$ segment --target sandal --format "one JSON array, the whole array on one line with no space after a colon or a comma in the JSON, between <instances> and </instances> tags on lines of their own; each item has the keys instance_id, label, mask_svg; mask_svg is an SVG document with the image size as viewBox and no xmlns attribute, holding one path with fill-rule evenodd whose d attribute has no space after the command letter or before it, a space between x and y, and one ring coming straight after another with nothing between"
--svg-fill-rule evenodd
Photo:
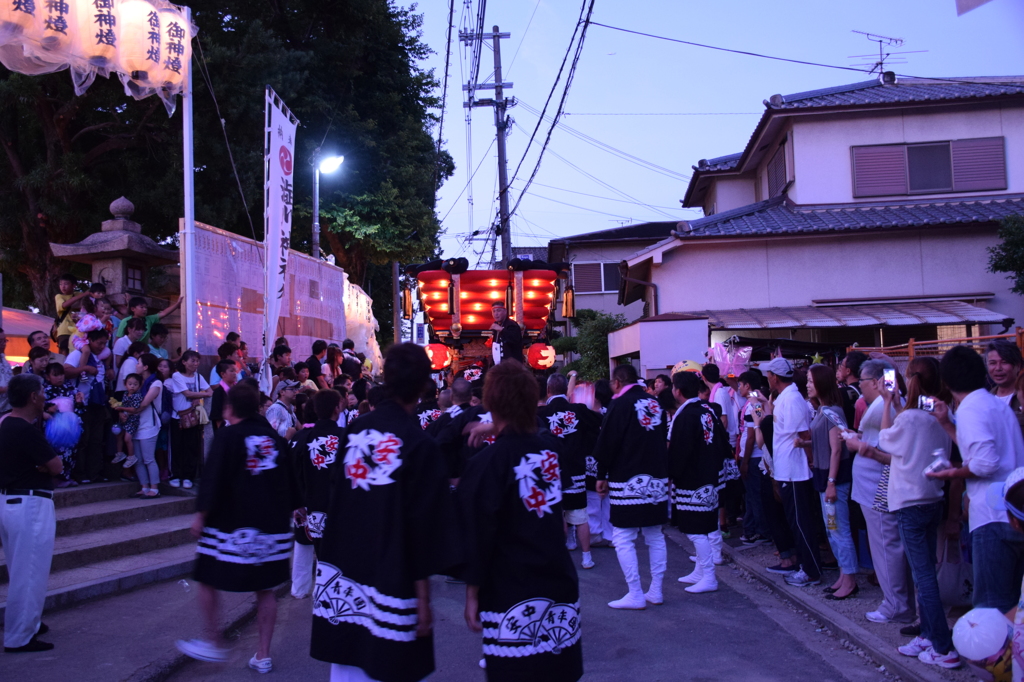
<instances>
[{"instance_id":1,"label":"sandal","mask_svg":"<svg viewBox=\"0 0 1024 682\"><path fill-rule=\"evenodd\" d=\"M157 491L151 491L146 493L144 496L147 499L152 499L156 498L161 497L161 494Z\"/></svg>"}]
</instances>

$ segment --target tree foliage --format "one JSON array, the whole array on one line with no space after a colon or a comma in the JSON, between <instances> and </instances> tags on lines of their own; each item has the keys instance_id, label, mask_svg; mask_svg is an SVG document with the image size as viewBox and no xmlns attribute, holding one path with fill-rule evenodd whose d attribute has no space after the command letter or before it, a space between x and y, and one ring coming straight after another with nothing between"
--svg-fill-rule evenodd
<instances>
[{"instance_id":1,"label":"tree foliage","mask_svg":"<svg viewBox=\"0 0 1024 682\"><path fill-rule=\"evenodd\" d=\"M608 377L609 359L607 336L612 332L626 325L626 318L620 314L613 315L589 309L577 309L575 350L581 357L565 367L563 371L576 370L581 380L590 381Z\"/></svg>"},{"instance_id":2,"label":"tree foliage","mask_svg":"<svg viewBox=\"0 0 1024 682\"><path fill-rule=\"evenodd\" d=\"M301 121L296 143L297 164L292 247L308 251L311 234L312 166L304 163L322 145L325 154L344 154L345 162L339 173L321 178L322 249L333 254L355 283L371 290L392 259L404 262L430 258L437 252L438 221L434 212L435 193L454 168L448 152L437 153L432 135L438 101L435 75L418 65L430 52L421 39L419 14L390 0L195 0L190 3L199 34L194 45L196 220L262 240L263 88L269 83ZM70 266L51 257L48 242L75 242L98 230L110 202L123 194L133 201L144 232L155 239L174 238L182 211L181 112L168 119L158 99L130 100L118 81L98 80L83 97L74 96L67 71L32 78L4 71L0 76L0 142L6 155L0 164L0 270L4 275L5 302L35 305L52 313L56 275ZM390 328L389 288L375 296L375 310L385 336ZM229 138L252 227L237 186L224 138Z\"/></svg>"},{"instance_id":3,"label":"tree foliage","mask_svg":"<svg viewBox=\"0 0 1024 682\"><path fill-rule=\"evenodd\" d=\"M998 245L988 249L990 255L988 268L991 273L1008 273L1007 278L1014 281L1011 291L1024 296L1024 218L1018 217L1012 217L1002 221L998 234L1000 241Z\"/></svg>"}]
</instances>

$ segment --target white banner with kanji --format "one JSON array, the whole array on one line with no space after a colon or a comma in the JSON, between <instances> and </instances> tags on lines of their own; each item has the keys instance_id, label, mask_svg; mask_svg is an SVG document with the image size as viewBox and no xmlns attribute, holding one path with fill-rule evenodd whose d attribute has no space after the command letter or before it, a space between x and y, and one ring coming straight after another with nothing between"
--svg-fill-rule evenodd
<instances>
[{"instance_id":1,"label":"white banner with kanji","mask_svg":"<svg viewBox=\"0 0 1024 682\"><path fill-rule=\"evenodd\" d=\"M294 195L295 135L298 121L271 88L266 88L265 173L264 202L265 236L264 244L265 270L263 342L263 363L260 380L261 390L270 395L272 386L271 370L267 362L272 355L285 289Z\"/></svg>"}]
</instances>

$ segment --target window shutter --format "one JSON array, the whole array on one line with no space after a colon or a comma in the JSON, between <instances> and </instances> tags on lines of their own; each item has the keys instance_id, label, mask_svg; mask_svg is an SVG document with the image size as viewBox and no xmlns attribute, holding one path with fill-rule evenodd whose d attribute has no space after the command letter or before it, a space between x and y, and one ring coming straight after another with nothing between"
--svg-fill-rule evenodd
<instances>
[{"instance_id":1,"label":"window shutter","mask_svg":"<svg viewBox=\"0 0 1024 682\"><path fill-rule=\"evenodd\" d=\"M602 272L600 263L573 264L573 276L574 286L576 293L593 293L602 291Z\"/></svg>"},{"instance_id":2,"label":"window shutter","mask_svg":"<svg viewBox=\"0 0 1024 682\"><path fill-rule=\"evenodd\" d=\"M773 198L779 195L785 186L787 179L786 168L785 149L784 145L779 147L767 166L767 178L768 182L769 198Z\"/></svg>"},{"instance_id":3,"label":"window shutter","mask_svg":"<svg viewBox=\"0 0 1024 682\"><path fill-rule=\"evenodd\" d=\"M953 168L953 182L955 191L1001 190L1007 188L1005 161L1005 146L1003 137L994 137L951 141Z\"/></svg>"},{"instance_id":4,"label":"window shutter","mask_svg":"<svg viewBox=\"0 0 1024 682\"><path fill-rule=\"evenodd\" d=\"M870 147L853 147L854 197L908 194L907 182L906 154L904 145L887 145Z\"/></svg>"},{"instance_id":5,"label":"window shutter","mask_svg":"<svg viewBox=\"0 0 1024 682\"><path fill-rule=\"evenodd\" d=\"M603 291L618 291L621 282L621 278L619 272L619 263L603 263L604 283Z\"/></svg>"}]
</instances>

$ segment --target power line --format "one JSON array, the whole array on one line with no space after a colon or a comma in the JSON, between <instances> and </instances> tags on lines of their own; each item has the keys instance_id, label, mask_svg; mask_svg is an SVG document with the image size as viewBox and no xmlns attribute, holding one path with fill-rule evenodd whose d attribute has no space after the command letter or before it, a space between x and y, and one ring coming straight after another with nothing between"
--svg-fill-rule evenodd
<instances>
[{"instance_id":1,"label":"power line","mask_svg":"<svg viewBox=\"0 0 1024 682\"><path fill-rule=\"evenodd\" d=\"M438 136L435 155L434 174L434 194L436 203L437 175L438 177L441 150L443 139L443 129L446 106L446 100L448 89L449 72L451 53L451 42L453 29L454 15L454 4L455 0L449 0L449 11L445 63L442 91L441 111L439 121Z\"/></svg>"},{"instance_id":2,"label":"power line","mask_svg":"<svg viewBox=\"0 0 1024 682\"><path fill-rule=\"evenodd\" d=\"M747 51L709 45L642 32L608 25L597 22L590 22L595 26L600 26L608 29L655 39L725 52L791 63L865 73L864 69L854 67L833 65L768 55Z\"/></svg>"},{"instance_id":3,"label":"power line","mask_svg":"<svg viewBox=\"0 0 1024 682\"><path fill-rule=\"evenodd\" d=\"M673 219L676 218L645 203L612 185L601 180L560 155L552 149L550 152L553 156L594 182L617 195L629 200L634 204L648 208L656 213L660 213L669 218ZM525 185L521 193L525 193L529 186ZM516 127L521 127L516 123Z\"/></svg>"},{"instance_id":4,"label":"power line","mask_svg":"<svg viewBox=\"0 0 1024 682\"><path fill-rule=\"evenodd\" d=\"M534 184L538 186L551 189L575 194L599 199L607 201L637 205L653 208L660 208L670 210L687 210L676 207L659 206L643 204L638 204L635 202L622 199L618 199L576 191L535 182Z\"/></svg>"},{"instance_id":5,"label":"power line","mask_svg":"<svg viewBox=\"0 0 1024 682\"><path fill-rule=\"evenodd\" d=\"M536 4L525 29L524 28L523 36L511 61L508 68L505 69L504 76L507 78L525 41L526 37L539 7L541 0L537 0Z\"/></svg>"},{"instance_id":6,"label":"power line","mask_svg":"<svg viewBox=\"0 0 1024 682\"><path fill-rule=\"evenodd\" d=\"M561 114L564 110L565 103L571 87L582 52L594 8L595 0L590 0L590 2L580 35L566 79L565 85L553 119L553 123L549 129L533 170L524 187L523 192L527 190L539 172L544 155ZM510 211L509 215L514 214L522 200L523 194L521 193L515 205ZM542 110L540 118L543 119L544 114Z\"/></svg>"},{"instance_id":7,"label":"power line","mask_svg":"<svg viewBox=\"0 0 1024 682\"><path fill-rule=\"evenodd\" d=\"M580 12L580 18L575 27L565 54L556 76L556 78L548 94L542 109L542 114L528 139L527 145L519 162L509 181L509 187L515 181L522 166L525 161L530 148L543 121L543 115L546 111L553 97L561 78L562 73L570 55L582 22L587 0L583 0Z\"/></svg>"},{"instance_id":8,"label":"power line","mask_svg":"<svg viewBox=\"0 0 1024 682\"><path fill-rule=\"evenodd\" d=\"M206 62L199 39L197 37L198 56L197 63L200 67L200 72L211 95L214 105L217 117L221 125L227 151L243 206L248 220L253 241L257 241L256 234L250 211L246 200L226 129L225 120L221 114ZM261 267L263 264L263 258L262 251L257 248L257 253L260 259Z\"/></svg>"},{"instance_id":9,"label":"power line","mask_svg":"<svg viewBox=\"0 0 1024 682\"><path fill-rule=\"evenodd\" d=\"M639 157L614 147L558 121L557 125L571 135L587 143L622 159L644 168L672 178L688 182L691 176L669 169L645 160ZM537 110L524 101L520 100L521 106L528 112L538 115ZM546 120L551 120L549 116Z\"/></svg>"},{"instance_id":10,"label":"power line","mask_svg":"<svg viewBox=\"0 0 1024 682\"><path fill-rule=\"evenodd\" d=\"M537 194L531 191L525 191L519 196L524 196L528 194L531 196L567 206L590 212L629 220L633 220L633 218L629 216L620 215L581 206Z\"/></svg>"},{"instance_id":11,"label":"power line","mask_svg":"<svg viewBox=\"0 0 1024 682\"><path fill-rule=\"evenodd\" d=\"M470 177L463 189L453 202L452 206L445 214L441 221L443 223L458 202L462 195L470 185L473 179L483 163L496 140L496 138L491 140L491 144L488 148Z\"/></svg>"}]
</instances>

